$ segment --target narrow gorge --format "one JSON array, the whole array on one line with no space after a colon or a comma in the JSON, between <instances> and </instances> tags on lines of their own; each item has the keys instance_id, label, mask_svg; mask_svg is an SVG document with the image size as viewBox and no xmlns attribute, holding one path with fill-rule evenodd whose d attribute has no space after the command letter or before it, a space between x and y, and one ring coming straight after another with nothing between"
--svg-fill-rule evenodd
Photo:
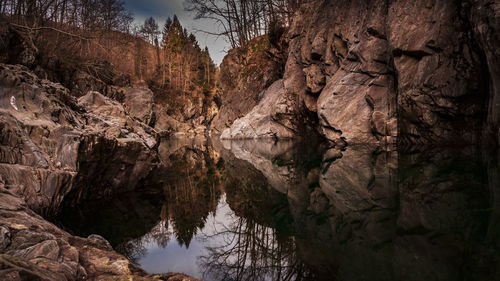
<instances>
[{"instance_id":1,"label":"narrow gorge","mask_svg":"<svg viewBox=\"0 0 500 281\"><path fill-rule=\"evenodd\" d=\"M106 27L106 16L84 19L86 4L81 1L0 0L0 279L5 280L489 280L500 280L500 153L500 2L483 0L452 1L358 0L268 1L232 1L239 7L228 23L246 6L262 13L248 18L255 26L221 32L231 46L217 67L211 49L201 46L199 38L180 23L189 17L205 20L215 16L202 9L209 1L174 1L186 14L167 18L161 30L152 15L139 27L133 25L133 16L125 10L136 2L111 0L119 13L113 27ZM47 4L47 10L38 14L33 11ZM103 11L108 1L95 1Z\"/></svg>"}]
</instances>

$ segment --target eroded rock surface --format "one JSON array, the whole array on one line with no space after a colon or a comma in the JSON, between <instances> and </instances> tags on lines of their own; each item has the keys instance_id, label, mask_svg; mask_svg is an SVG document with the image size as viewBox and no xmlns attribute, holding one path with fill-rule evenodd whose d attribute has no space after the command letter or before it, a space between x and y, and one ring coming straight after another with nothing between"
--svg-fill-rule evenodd
<instances>
[{"instance_id":1,"label":"eroded rock surface","mask_svg":"<svg viewBox=\"0 0 500 281\"><path fill-rule=\"evenodd\" d=\"M289 105L290 101L286 97L282 79L278 80L265 91L262 99L248 114L241 118L235 120L231 127L224 130L221 135L221 139L246 139L269 138L290 138L294 137L296 128L288 121L294 118L295 113Z\"/></svg>"},{"instance_id":2,"label":"eroded rock surface","mask_svg":"<svg viewBox=\"0 0 500 281\"><path fill-rule=\"evenodd\" d=\"M247 46L230 50L221 65L221 82L222 94L220 104L220 111L215 117L211 126L212 132L219 135L237 119L242 117L248 113L262 99L264 90L274 82L279 79L282 74L284 63L282 53L283 46L277 48L270 45L265 36L253 39Z\"/></svg>"},{"instance_id":3,"label":"eroded rock surface","mask_svg":"<svg viewBox=\"0 0 500 281\"><path fill-rule=\"evenodd\" d=\"M289 122L295 130L294 137L305 136L304 128L310 127L315 128L326 138L335 143L388 145L396 142L404 145L430 143L453 144L469 144L481 142L498 142L498 115L497 108L499 72L498 33L499 4L489 1L390 1L306 1L296 14L288 34L290 40L285 71L283 77L284 90L276 89L284 100L289 100L287 112L294 112ZM257 120L264 112L252 110L242 119ZM268 107L265 115L280 114L280 107ZM234 121L231 131L241 128L241 121ZM260 138L262 134L253 134L246 137ZM225 137L238 138L242 135L234 134ZM266 101L262 100L257 107L262 107Z\"/></svg>"},{"instance_id":4,"label":"eroded rock surface","mask_svg":"<svg viewBox=\"0 0 500 281\"><path fill-rule=\"evenodd\" d=\"M1 252L0 261L2 265L1 278L5 280L80 280L84 279L99 280L118 278L141 280L160 278L149 276L129 260L113 251L105 240L96 236L85 238L74 237L50 223L39 215L50 216L58 211L62 203L73 204L90 199L105 198L114 194L135 189L139 182L151 171L158 161L154 148L157 142L156 132L141 121L142 117L140 112L129 113L121 104L92 90L78 99L70 95L69 91L59 84L40 79L25 67L18 65L0 65L0 220ZM184 276L170 274L162 277L166 280L178 280Z\"/></svg>"}]
</instances>

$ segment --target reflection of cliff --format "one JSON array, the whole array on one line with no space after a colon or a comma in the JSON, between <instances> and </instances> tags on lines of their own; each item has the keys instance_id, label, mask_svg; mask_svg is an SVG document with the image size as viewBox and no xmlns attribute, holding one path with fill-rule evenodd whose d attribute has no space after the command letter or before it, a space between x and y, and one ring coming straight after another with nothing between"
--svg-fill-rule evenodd
<instances>
[{"instance_id":1,"label":"reflection of cliff","mask_svg":"<svg viewBox=\"0 0 500 281\"><path fill-rule=\"evenodd\" d=\"M295 259L283 263L294 264L294 268L307 268L308 275L320 280L331 280L334 276L341 280L498 280L500 260L498 200L498 161L495 157L474 149L466 149L459 151L433 151L417 153L378 152L359 147L351 147L344 151L332 150L321 153L323 161L305 160L308 156L296 154L303 146L299 144L273 145L270 153L266 147L257 149L248 142L232 142L225 145L233 154L222 152L225 162L235 163L233 157L246 161L248 171L253 169L253 173L242 173L244 169L236 167L240 179L234 187L233 196L228 192L228 201L237 214L246 215L242 226L234 227L232 231L241 235L241 229L247 231L253 223L273 228L276 232L271 240L276 243L291 243L287 249L296 253ZM234 261L236 257L246 254L245 247L230 244L207 257L208 268L229 267L226 263L218 264L214 259ZM267 188L271 187L283 195L272 198L269 190L253 191L250 203L242 204L241 197L248 187L263 178L269 179L268 184L260 184ZM243 280L241 273L252 269L251 256L249 262L236 262L232 266L241 269L230 280ZM281 213L270 215L275 219L270 223L263 213L272 207L281 209ZM257 240L269 238L249 235L246 240ZM284 170L283 165L289 173L271 175L277 171ZM265 254L269 249L262 248L256 252ZM318 158L312 153L308 153L310 158Z\"/></svg>"},{"instance_id":2,"label":"reflection of cliff","mask_svg":"<svg viewBox=\"0 0 500 281\"><path fill-rule=\"evenodd\" d=\"M221 195L220 182L220 174L217 166L219 159L217 153L203 142L194 141L190 142L182 142L174 139L162 141L159 148L161 165L150 173L143 181L137 191L117 196L110 201L91 201L78 207L77 211L61 212L64 216L57 219L64 225L77 235L87 235L97 233L105 237L117 250L131 258L137 259L146 253L143 244L152 240L162 247L166 246L172 237L176 238L180 244L188 247L195 233L203 227L209 213L214 212ZM173 234L169 230L169 223L173 229Z\"/></svg>"},{"instance_id":3,"label":"reflection of cliff","mask_svg":"<svg viewBox=\"0 0 500 281\"><path fill-rule=\"evenodd\" d=\"M76 235L85 237L92 234L98 234L106 238L116 250L128 257L134 257L145 251L139 247L133 247L125 248L121 246L131 239L140 237L149 231L155 225L162 207L161 197L161 193L155 192L148 194L142 194L134 192L124 194L115 197L111 200L103 200L91 201L68 210L64 210L57 220L69 230Z\"/></svg>"},{"instance_id":4,"label":"reflection of cliff","mask_svg":"<svg viewBox=\"0 0 500 281\"><path fill-rule=\"evenodd\" d=\"M289 165L286 160L292 156L293 141L287 141L275 143L270 141L258 141L250 140L232 141L222 140L225 149L230 150L237 159L245 160L250 163L265 176L268 184L281 193L286 193L287 191L293 183L294 177L293 165Z\"/></svg>"},{"instance_id":5,"label":"reflection of cliff","mask_svg":"<svg viewBox=\"0 0 500 281\"><path fill-rule=\"evenodd\" d=\"M392 151L373 151L364 147L349 147L343 151L334 149L326 150L320 144L240 142L225 143L226 150L216 142L213 147L202 142L164 142L160 144L161 168L151 172L136 193L123 195L111 202L94 202L75 213L72 224L83 228L71 228L84 234L100 233L122 252L133 258L141 258L150 242L165 246L174 239L181 245L189 246L194 236L203 238L205 248L197 261L212 280L490 280L499 277L500 259L499 169L496 155L472 149L403 153ZM220 222L207 224L207 217L215 211L224 191L228 208L233 212L226 216L217 211ZM87 230L82 226L95 226Z\"/></svg>"},{"instance_id":6,"label":"reflection of cliff","mask_svg":"<svg viewBox=\"0 0 500 281\"><path fill-rule=\"evenodd\" d=\"M231 151L232 157L242 160L251 164L252 167L259 172L254 178L260 177L267 180L266 185L283 194L287 194L289 201L293 201L291 208L304 205L309 201L307 187L317 184L318 180L317 176L318 172L318 168L321 162L323 146L318 140L310 139L308 144L301 144L291 141L282 141L278 142L266 141L244 140L231 141L227 140L222 140L225 149ZM235 162L233 160L225 162Z\"/></svg>"},{"instance_id":7,"label":"reflection of cliff","mask_svg":"<svg viewBox=\"0 0 500 281\"><path fill-rule=\"evenodd\" d=\"M305 153L294 143L270 143L239 141L237 142L224 142L225 146L234 150L220 149L224 162L224 189L226 193L226 201L237 216L217 228L211 238L218 242L207 247L208 253L199 258L199 262L206 274L215 280L317 280L327 276L331 277L334 270L328 266L333 262L324 262L320 265L304 262L299 256L300 252L297 248L294 225L294 218L290 210L290 198L286 195L289 189L293 190L296 183L295 177L301 176L314 160L314 155ZM317 247L317 254L324 261L329 259L327 248ZM278 175L272 174L279 171L283 171ZM307 160L302 158L308 154Z\"/></svg>"},{"instance_id":8,"label":"reflection of cliff","mask_svg":"<svg viewBox=\"0 0 500 281\"><path fill-rule=\"evenodd\" d=\"M486 161L490 152L463 149L458 151L431 151L411 155L402 155L399 159L399 214L397 218L397 235L394 239L394 266L400 268L397 278L416 280L428 279L439 274L444 280L498 280L500 259L498 243L499 237L491 239L491 234L495 232L495 219L498 223L495 207L500 199L494 195L499 186L494 183L498 181L498 160Z\"/></svg>"},{"instance_id":9,"label":"reflection of cliff","mask_svg":"<svg viewBox=\"0 0 500 281\"><path fill-rule=\"evenodd\" d=\"M263 172L266 168L270 168L275 172L281 168L274 168L272 164L268 159L246 151L240 150L234 154L225 149L221 149L221 154L224 160L224 189L226 193L226 200L231 208L238 216L254 218L257 217L272 220L277 217L266 215L270 213L280 213L282 209L287 209L287 199L280 191L282 185L278 184L273 186L273 184L279 183L286 184L287 178L280 175L270 175L270 177L263 176ZM238 158L245 156L252 156L255 161L262 164L260 170L255 166L246 161ZM259 147L265 151L269 151L267 143ZM243 155L238 155L239 151ZM273 154L269 154L271 158ZM286 148L289 146L282 146Z\"/></svg>"}]
</instances>

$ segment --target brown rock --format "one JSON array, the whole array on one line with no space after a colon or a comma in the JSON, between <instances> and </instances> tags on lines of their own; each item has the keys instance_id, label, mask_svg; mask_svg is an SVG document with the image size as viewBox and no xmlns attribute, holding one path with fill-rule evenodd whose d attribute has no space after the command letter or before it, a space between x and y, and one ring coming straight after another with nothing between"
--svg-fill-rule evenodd
<instances>
[{"instance_id":1,"label":"brown rock","mask_svg":"<svg viewBox=\"0 0 500 281\"><path fill-rule=\"evenodd\" d=\"M324 88L326 81L325 76L323 72L319 66L315 64L314 64L304 70L306 74L306 82L307 88L311 93L316 94L320 93L323 88Z\"/></svg>"},{"instance_id":2,"label":"brown rock","mask_svg":"<svg viewBox=\"0 0 500 281\"><path fill-rule=\"evenodd\" d=\"M25 67L0 64L0 247L3 253L0 257L0 280L78 280L102 278L136 278L144 280L152 280L157 277L149 276L129 260L113 251L108 242L94 234L86 239L72 236L47 221L32 210L48 216L58 212L63 201L67 204L75 204L81 201L106 197L121 192L134 189L156 164L157 153L152 149L156 144L156 133L152 128L132 117L122 105L96 92L90 92L77 100L69 95L69 91L60 85L39 79Z\"/></svg>"},{"instance_id":3,"label":"brown rock","mask_svg":"<svg viewBox=\"0 0 500 281\"><path fill-rule=\"evenodd\" d=\"M451 1L428 2L394 1L389 3L384 1L333 1L315 1L304 3L297 12L289 33L290 40L283 82L285 90L281 99L292 114L286 118L289 129L300 124L313 127L319 122L319 131L328 139L335 142L342 140L348 143L370 143L374 145L427 143L456 144L498 141L498 103L499 66L498 5L488 1L467 1L459 3ZM284 111L284 106L275 106L265 115L278 116ZM298 138L305 132L294 130Z\"/></svg>"}]
</instances>

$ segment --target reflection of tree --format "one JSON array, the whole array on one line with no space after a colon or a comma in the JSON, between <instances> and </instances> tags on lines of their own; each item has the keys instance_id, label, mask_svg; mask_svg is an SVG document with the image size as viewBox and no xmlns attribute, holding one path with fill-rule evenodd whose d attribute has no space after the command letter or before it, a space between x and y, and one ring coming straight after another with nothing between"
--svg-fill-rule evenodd
<instances>
[{"instance_id":1,"label":"reflection of tree","mask_svg":"<svg viewBox=\"0 0 500 281\"><path fill-rule=\"evenodd\" d=\"M147 250L144 245L142 238L138 238L136 239L130 240L123 243L115 247L115 250L133 261L136 263L140 260L139 259L147 254Z\"/></svg>"},{"instance_id":2,"label":"reflection of tree","mask_svg":"<svg viewBox=\"0 0 500 281\"><path fill-rule=\"evenodd\" d=\"M203 228L210 212L215 212L220 195L219 182L218 173L215 172L215 164L204 152L199 155L192 156L188 159L183 158L174 163L175 170L169 173L170 177L165 177L168 179L164 187L167 204L168 214L171 220L176 237L179 244L189 246L192 239L196 234L198 230Z\"/></svg>"},{"instance_id":3,"label":"reflection of tree","mask_svg":"<svg viewBox=\"0 0 500 281\"><path fill-rule=\"evenodd\" d=\"M181 149L170 156L169 163L154 172L153 182L148 184L149 190L155 190L151 195L151 201L155 201L157 206L163 202L161 212L157 207L160 220L145 234L139 238L131 239L117 246L117 250L133 260L137 261L147 254L146 244L154 243L160 247L166 247L174 235L180 245L188 247L192 239L196 234L198 230L204 227L208 215L216 210L221 193L219 185L220 181L219 167L210 156L208 151L202 151L194 149ZM161 188L159 192L155 192L157 188ZM160 182L160 187L156 184Z\"/></svg>"},{"instance_id":4,"label":"reflection of tree","mask_svg":"<svg viewBox=\"0 0 500 281\"><path fill-rule=\"evenodd\" d=\"M154 241L159 246L163 248L165 248L170 241L171 239L172 232L169 230L168 225L168 220L160 220L157 225L154 226L148 234L145 235L145 239L149 242Z\"/></svg>"},{"instance_id":5,"label":"reflection of tree","mask_svg":"<svg viewBox=\"0 0 500 281\"><path fill-rule=\"evenodd\" d=\"M294 238L290 237L280 239L275 229L263 226L256 223L252 220L234 216L229 226L222 224L215 225L215 234L206 234L202 237L208 242L213 240L220 244L207 246L208 255L199 257L198 263L204 270L204 274L218 280L303 280L312 278L310 270L298 259Z\"/></svg>"},{"instance_id":6,"label":"reflection of tree","mask_svg":"<svg viewBox=\"0 0 500 281\"><path fill-rule=\"evenodd\" d=\"M177 240L179 244L189 246L191 240L196 233L198 229L202 229L205 224L208 215L211 209L206 207L206 202L203 197L203 194L196 190L178 190L178 188L174 188L172 196L174 196L175 200L169 200L169 206L173 226Z\"/></svg>"},{"instance_id":7,"label":"reflection of tree","mask_svg":"<svg viewBox=\"0 0 500 281\"><path fill-rule=\"evenodd\" d=\"M168 219L161 219L151 230L142 237L130 240L117 246L116 250L136 262L141 258L147 254L147 250L145 245L154 242L159 246L165 248L170 241L172 234L168 227Z\"/></svg>"}]
</instances>

